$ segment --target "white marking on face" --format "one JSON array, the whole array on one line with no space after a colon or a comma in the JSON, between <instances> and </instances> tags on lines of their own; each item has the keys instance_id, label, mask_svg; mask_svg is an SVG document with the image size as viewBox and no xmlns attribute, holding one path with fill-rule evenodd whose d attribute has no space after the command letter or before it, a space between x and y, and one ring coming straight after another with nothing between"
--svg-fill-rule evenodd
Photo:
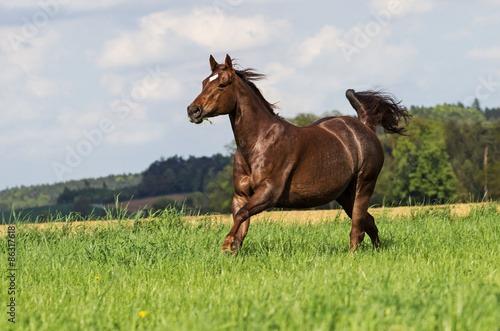
<instances>
[{"instance_id":1,"label":"white marking on face","mask_svg":"<svg viewBox=\"0 0 500 331\"><path fill-rule=\"evenodd\" d=\"M214 75L209 78L209 82L211 82L216 79L218 78L218 74Z\"/></svg>"}]
</instances>

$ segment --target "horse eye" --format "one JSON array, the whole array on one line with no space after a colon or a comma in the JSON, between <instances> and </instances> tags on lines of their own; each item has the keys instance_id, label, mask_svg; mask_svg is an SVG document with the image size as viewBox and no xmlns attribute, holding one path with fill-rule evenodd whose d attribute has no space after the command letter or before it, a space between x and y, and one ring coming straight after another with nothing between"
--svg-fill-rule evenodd
<instances>
[{"instance_id":1,"label":"horse eye","mask_svg":"<svg viewBox=\"0 0 500 331\"><path fill-rule=\"evenodd\" d=\"M220 84L219 83L218 88L223 89L228 85L224 84Z\"/></svg>"}]
</instances>

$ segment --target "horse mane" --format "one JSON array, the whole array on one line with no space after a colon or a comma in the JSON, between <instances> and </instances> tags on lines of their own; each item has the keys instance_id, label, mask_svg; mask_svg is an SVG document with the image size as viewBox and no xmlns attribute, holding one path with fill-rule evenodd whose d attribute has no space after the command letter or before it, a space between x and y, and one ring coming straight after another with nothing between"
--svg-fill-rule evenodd
<instances>
[{"instance_id":1,"label":"horse mane","mask_svg":"<svg viewBox=\"0 0 500 331\"><path fill-rule=\"evenodd\" d=\"M262 94L260 90L254 83L254 81L265 79L266 75L258 73L252 68L246 68L248 69L235 70L236 75L244 81L255 93L262 101L266 107L267 110L272 114L278 116L274 111L277 107L276 104L271 103L266 100Z\"/></svg>"}]
</instances>

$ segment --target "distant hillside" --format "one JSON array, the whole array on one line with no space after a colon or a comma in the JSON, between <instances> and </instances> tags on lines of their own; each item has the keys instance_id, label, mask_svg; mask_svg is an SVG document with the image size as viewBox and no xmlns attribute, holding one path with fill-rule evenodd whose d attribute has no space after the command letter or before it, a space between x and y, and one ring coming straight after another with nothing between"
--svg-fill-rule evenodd
<instances>
[{"instance_id":1,"label":"distant hillside","mask_svg":"<svg viewBox=\"0 0 500 331\"><path fill-rule=\"evenodd\" d=\"M65 189L74 190L79 190L91 188L106 188L112 190L117 190L125 188L136 187L142 182L142 174L123 174L121 175L111 175L106 177L85 179L52 184L16 187L0 191L0 211L8 211L13 208L18 209L38 207L56 204L59 196Z\"/></svg>"},{"instance_id":2,"label":"distant hillside","mask_svg":"<svg viewBox=\"0 0 500 331\"><path fill-rule=\"evenodd\" d=\"M72 204L83 196L90 204L105 204L114 202L116 196L120 196L120 201L127 201L133 198L147 198L179 193L204 192L210 180L214 179L225 166L232 164L232 158L218 154L208 157L196 157L192 156L185 158L174 156L166 159L162 158L152 163L143 173L134 174L111 175L106 177L85 179L52 184L16 187L0 191L0 211L7 211L49 206Z\"/></svg>"}]
</instances>

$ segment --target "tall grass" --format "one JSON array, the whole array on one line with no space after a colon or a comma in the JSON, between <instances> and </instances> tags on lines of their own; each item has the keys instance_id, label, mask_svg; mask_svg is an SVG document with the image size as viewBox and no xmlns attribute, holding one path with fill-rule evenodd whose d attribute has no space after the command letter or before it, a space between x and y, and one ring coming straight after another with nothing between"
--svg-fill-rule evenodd
<instances>
[{"instance_id":1,"label":"tall grass","mask_svg":"<svg viewBox=\"0 0 500 331\"><path fill-rule=\"evenodd\" d=\"M500 330L500 218L495 203L474 209L467 217L454 217L447 208L426 210L395 220L384 217L377 219L383 248L375 251L367 238L356 254L348 254L348 236L351 223L337 219L326 219L317 224L303 223L292 220L286 222L252 222L246 242L238 256L226 256L218 250L230 226L207 219L191 223L177 210L167 210L156 219L104 223L99 226L77 226L69 221L62 227L50 224L43 229L21 225L16 228L16 249L18 270L15 326L8 322L6 313L0 320L0 330L222 330L229 329L262 330ZM7 238L1 237L0 260L6 266ZM2 289L2 307L6 305L10 296Z\"/></svg>"}]
</instances>

